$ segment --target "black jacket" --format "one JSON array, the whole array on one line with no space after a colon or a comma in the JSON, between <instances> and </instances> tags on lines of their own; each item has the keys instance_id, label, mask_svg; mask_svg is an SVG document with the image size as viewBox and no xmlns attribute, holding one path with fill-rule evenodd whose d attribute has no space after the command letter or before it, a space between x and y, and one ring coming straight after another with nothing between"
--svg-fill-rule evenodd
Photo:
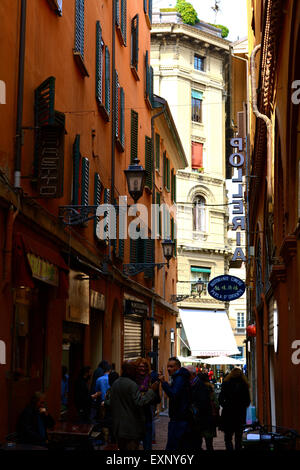
<instances>
[{"instance_id":1,"label":"black jacket","mask_svg":"<svg viewBox=\"0 0 300 470\"><path fill-rule=\"evenodd\" d=\"M242 377L232 377L228 376L223 382L219 398L219 402L223 409L222 412L222 424L225 430L229 429L230 430L242 425L246 423L246 412L247 408L250 404L250 400L249 387Z\"/></svg>"},{"instance_id":2,"label":"black jacket","mask_svg":"<svg viewBox=\"0 0 300 470\"><path fill-rule=\"evenodd\" d=\"M28 405L23 411L18 419L17 428L18 440L22 443L37 445L46 445L47 437L47 429L54 427L55 423L54 419L49 415L42 414L36 409L32 406Z\"/></svg>"},{"instance_id":3,"label":"black jacket","mask_svg":"<svg viewBox=\"0 0 300 470\"><path fill-rule=\"evenodd\" d=\"M191 392L190 381L190 374L188 370L184 368L181 368L173 374L172 379L172 383L171 385L166 382L162 382L162 387L165 392L169 398L169 416L172 421L189 421L190 417Z\"/></svg>"},{"instance_id":4,"label":"black jacket","mask_svg":"<svg viewBox=\"0 0 300 470\"><path fill-rule=\"evenodd\" d=\"M211 395L212 391L208 383L208 386L204 383L197 377L191 385L191 397L193 413L194 417L192 422L193 426L200 430L212 430L214 427L214 420L211 399Z\"/></svg>"}]
</instances>

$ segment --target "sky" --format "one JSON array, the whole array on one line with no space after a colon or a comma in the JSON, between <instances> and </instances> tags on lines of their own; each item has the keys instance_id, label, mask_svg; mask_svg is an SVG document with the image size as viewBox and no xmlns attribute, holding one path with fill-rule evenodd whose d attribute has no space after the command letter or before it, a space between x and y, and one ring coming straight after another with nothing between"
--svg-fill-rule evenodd
<instances>
[{"instance_id":1,"label":"sky","mask_svg":"<svg viewBox=\"0 0 300 470\"><path fill-rule=\"evenodd\" d=\"M247 37L247 4L246 0L220 0L219 5L220 9L216 19L216 24L221 24L229 28L229 35L226 39L233 41ZM197 12L199 19L209 23L215 23L215 14L211 7L215 5L215 0L187 0L193 5ZM165 8L169 6L172 7L176 5L176 0L153 0L153 6L157 8Z\"/></svg>"}]
</instances>

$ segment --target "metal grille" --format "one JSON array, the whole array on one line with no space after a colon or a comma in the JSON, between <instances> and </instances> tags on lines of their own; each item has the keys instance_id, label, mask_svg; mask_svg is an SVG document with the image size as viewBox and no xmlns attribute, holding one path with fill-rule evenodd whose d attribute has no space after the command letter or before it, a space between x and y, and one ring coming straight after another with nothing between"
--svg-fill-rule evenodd
<instances>
[{"instance_id":1,"label":"metal grille","mask_svg":"<svg viewBox=\"0 0 300 470\"><path fill-rule=\"evenodd\" d=\"M124 360L135 359L143 356L143 318L136 315L129 315L124 318Z\"/></svg>"}]
</instances>

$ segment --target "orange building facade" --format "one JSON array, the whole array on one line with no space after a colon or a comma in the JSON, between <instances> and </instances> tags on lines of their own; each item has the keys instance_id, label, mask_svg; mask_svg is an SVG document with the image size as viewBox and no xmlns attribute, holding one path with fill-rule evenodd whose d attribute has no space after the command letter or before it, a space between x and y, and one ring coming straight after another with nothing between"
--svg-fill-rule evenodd
<instances>
[{"instance_id":1,"label":"orange building facade","mask_svg":"<svg viewBox=\"0 0 300 470\"><path fill-rule=\"evenodd\" d=\"M264 2L248 1L249 23L249 53L252 57L251 75L254 81L252 87L252 108L250 133L251 155L251 173L249 187L250 221L250 245L253 251L247 273L251 308L249 323L256 325L256 337L248 337L248 363L254 401L257 408L258 419L264 424L291 428L300 431L299 389L300 385L299 352L300 325L299 316L299 146L299 80L300 14L299 1L268 0Z\"/></svg>"},{"instance_id":2,"label":"orange building facade","mask_svg":"<svg viewBox=\"0 0 300 470\"><path fill-rule=\"evenodd\" d=\"M148 209L148 236L151 228L151 207L158 189L162 199L171 206L175 198L173 176L178 168L184 168L186 160L175 126L167 111L158 119L150 119L164 107L153 95L151 70L148 60L150 48L151 2L111 2L91 0L58 1L54 0L5 2L0 5L0 16L5 19L1 33L0 59L6 66L1 72L0 80L6 87L5 100L1 97L0 186L0 231L2 279L1 286L0 362L1 414L0 439L14 430L18 415L36 390L46 391L49 409L56 420L60 418L61 365L67 366L70 378L69 411L74 411L72 387L81 366L90 365L94 370L102 359L108 360L119 373L122 360L142 356L148 357L155 369L162 368L173 349L173 334L176 329L176 308L170 301L176 287L176 257L171 258L168 268L149 267L136 275L126 269L129 263L164 263L161 234L156 240L133 240L120 237L120 197L128 195L124 208L128 210L127 227L137 214L128 214L134 203L128 193L124 171L137 157L148 172L144 193L138 202ZM154 162L156 148L153 140L156 134L164 135L161 150L161 166L164 170L164 183ZM96 218L96 208L103 204L110 204L102 219L100 214ZM169 220L170 236L175 237L175 222ZM114 209L118 217L115 222L110 216ZM109 235L113 232L116 227L116 239Z\"/></svg>"}]
</instances>

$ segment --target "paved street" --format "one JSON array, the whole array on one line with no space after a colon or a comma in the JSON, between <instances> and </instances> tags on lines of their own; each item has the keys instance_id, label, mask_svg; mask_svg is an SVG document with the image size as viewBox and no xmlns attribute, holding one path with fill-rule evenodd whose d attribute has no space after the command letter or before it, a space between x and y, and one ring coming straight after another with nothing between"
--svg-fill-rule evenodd
<instances>
[{"instance_id":1,"label":"paved street","mask_svg":"<svg viewBox=\"0 0 300 470\"><path fill-rule=\"evenodd\" d=\"M166 416L160 416L156 418L155 423L156 444L153 445L153 450L165 450L167 439L167 433L169 418ZM214 441L214 450L225 450L224 439L224 434L218 430L218 434ZM205 443L203 447L205 450Z\"/></svg>"}]
</instances>

